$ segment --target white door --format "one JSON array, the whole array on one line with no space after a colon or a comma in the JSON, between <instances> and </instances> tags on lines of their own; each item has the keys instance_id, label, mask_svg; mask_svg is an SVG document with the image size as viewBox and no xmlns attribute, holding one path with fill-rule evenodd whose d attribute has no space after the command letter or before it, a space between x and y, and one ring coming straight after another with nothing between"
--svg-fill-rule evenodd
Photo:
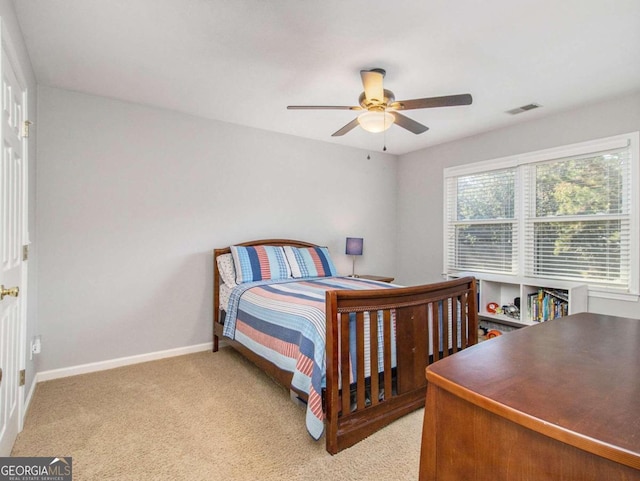
<instances>
[{"instance_id":1,"label":"white door","mask_svg":"<svg viewBox=\"0 0 640 481\"><path fill-rule=\"evenodd\" d=\"M19 80L11 63L3 39L1 55L1 107L0 136L2 140L0 156L0 284L2 288L0 304L0 456L8 456L18 433L21 429L24 390L20 385L20 370L24 368L25 358L24 354L26 307L24 300L24 292L26 285L26 264L23 265L23 246L26 242L26 177L27 167L24 155L26 149L23 135L26 98L26 90Z\"/></svg>"}]
</instances>

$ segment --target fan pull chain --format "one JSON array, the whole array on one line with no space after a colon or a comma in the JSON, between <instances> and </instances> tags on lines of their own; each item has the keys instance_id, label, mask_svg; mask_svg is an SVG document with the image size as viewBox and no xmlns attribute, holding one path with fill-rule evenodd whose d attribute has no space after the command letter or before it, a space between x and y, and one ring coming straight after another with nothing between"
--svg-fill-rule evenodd
<instances>
[{"instance_id":1,"label":"fan pull chain","mask_svg":"<svg viewBox=\"0 0 640 481\"><path fill-rule=\"evenodd\" d=\"M386 152L387 148L386 147L386 130L387 132L386 123L386 116L385 114L383 121L384 125L383 136L383 152ZM386 108L384 112L386 113Z\"/></svg>"}]
</instances>

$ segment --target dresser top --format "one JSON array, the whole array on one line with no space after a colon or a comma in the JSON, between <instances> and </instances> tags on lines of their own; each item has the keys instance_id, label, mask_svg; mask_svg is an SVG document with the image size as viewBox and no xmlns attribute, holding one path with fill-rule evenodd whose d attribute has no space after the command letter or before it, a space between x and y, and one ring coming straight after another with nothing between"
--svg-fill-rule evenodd
<instances>
[{"instance_id":1,"label":"dresser top","mask_svg":"<svg viewBox=\"0 0 640 481\"><path fill-rule=\"evenodd\" d=\"M587 451L640 469L640 320L585 313L581 313L527 327L481 343L431 365L427 369L427 380L470 402L526 427Z\"/></svg>"}]
</instances>

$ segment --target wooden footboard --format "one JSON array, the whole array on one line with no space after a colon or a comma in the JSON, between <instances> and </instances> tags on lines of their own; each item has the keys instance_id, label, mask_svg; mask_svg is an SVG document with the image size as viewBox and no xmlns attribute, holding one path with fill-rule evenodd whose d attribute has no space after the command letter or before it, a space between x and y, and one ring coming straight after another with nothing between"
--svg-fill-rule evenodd
<instances>
[{"instance_id":1,"label":"wooden footboard","mask_svg":"<svg viewBox=\"0 0 640 481\"><path fill-rule=\"evenodd\" d=\"M349 291L328 291L327 296L326 437L327 451L333 454L358 442L401 416L424 406L426 388L425 367L443 357L477 343L477 329L476 284L473 278L468 277L451 281L428 285L387 290ZM383 368L379 376L365 376L365 325L368 319L380 319L380 322L369 322L368 336L370 345L371 366L378 366L378 347L380 338L383 344ZM350 337L354 331L355 337L357 370L354 382L350 384ZM392 364L392 332L395 322L396 362ZM350 321L344 321L355 315L355 329L350 329Z\"/></svg>"}]
</instances>

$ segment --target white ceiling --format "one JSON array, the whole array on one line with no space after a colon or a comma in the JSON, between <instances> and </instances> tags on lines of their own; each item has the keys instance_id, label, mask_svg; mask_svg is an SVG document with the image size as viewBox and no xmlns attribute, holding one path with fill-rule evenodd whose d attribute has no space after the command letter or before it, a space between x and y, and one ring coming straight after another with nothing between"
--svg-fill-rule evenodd
<instances>
[{"instance_id":1,"label":"white ceiling","mask_svg":"<svg viewBox=\"0 0 640 481\"><path fill-rule=\"evenodd\" d=\"M371 150L381 150L385 142L390 153L400 154L640 90L640 0L217 0L13 0L37 78L40 84L175 110L203 117ZM371 68L386 68L385 86L400 100L471 92L474 100L471 106L406 111L406 115L430 127L430 131L417 136L395 125L384 134L370 134L358 128L337 139L330 135L356 116L351 111L287 111L286 105L356 105L362 86L358 71ZM505 114L507 110L534 102L544 107L516 116Z\"/></svg>"}]
</instances>

